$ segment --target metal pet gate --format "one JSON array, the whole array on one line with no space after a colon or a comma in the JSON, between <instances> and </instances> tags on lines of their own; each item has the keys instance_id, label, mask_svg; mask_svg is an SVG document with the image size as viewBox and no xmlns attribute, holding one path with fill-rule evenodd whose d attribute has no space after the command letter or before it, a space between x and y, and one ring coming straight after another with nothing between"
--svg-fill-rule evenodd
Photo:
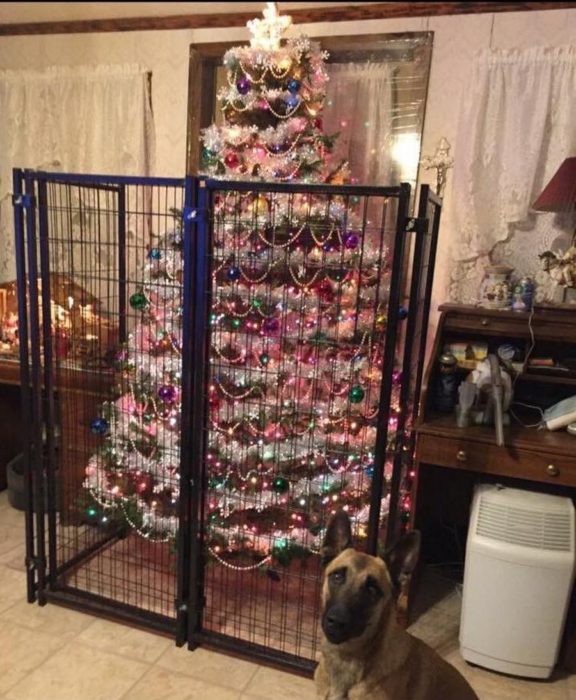
<instances>
[{"instance_id":1,"label":"metal pet gate","mask_svg":"<svg viewBox=\"0 0 576 700\"><path fill-rule=\"evenodd\" d=\"M410 187L371 187L212 181L199 178L165 179L55 174L18 170L14 172L14 201L20 323L20 348L29 507L26 517L29 601L55 601L171 633L179 644L207 644L304 670L314 667L319 645L319 549L326 521L338 507L349 511L358 545L373 553L394 539L410 517L411 435L420 387L441 204L425 185L421 190L418 217L409 217Z\"/></svg>"}]
</instances>

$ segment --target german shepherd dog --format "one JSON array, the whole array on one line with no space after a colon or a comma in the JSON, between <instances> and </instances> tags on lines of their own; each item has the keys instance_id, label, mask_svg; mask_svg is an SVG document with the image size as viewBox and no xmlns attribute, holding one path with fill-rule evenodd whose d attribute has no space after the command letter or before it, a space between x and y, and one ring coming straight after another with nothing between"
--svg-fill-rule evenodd
<instances>
[{"instance_id":1,"label":"german shepherd dog","mask_svg":"<svg viewBox=\"0 0 576 700\"><path fill-rule=\"evenodd\" d=\"M476 694L461 674L424 643L408 634L396 621L396 602L395 589L402 577L413 572L419 554L420 538L417 532L408 533L385 557L386 561L354 550L350 522L347 514L341 511L330 520L321 553L325 568L322 592L322 657L315 674L317 693L320 700L479 700Z\"/></svg>"}]
</instances>

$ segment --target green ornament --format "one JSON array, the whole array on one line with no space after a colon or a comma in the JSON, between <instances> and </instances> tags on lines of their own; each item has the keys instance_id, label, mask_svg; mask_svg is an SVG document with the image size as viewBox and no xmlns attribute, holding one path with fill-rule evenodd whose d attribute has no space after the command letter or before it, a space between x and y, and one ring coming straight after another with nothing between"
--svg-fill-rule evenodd
<instances>
[{"instance_id":1,"label":"green ornament","mask_svg":"<svg viewBox=\"0 0 576 700\"><path fill-rule=\"evenodd\" d=\"M214 152L207 148L203 148L202 151L202 158L204 162L210 162L214 157Z\"/></svg>"},{"instance_id":2,"label":"green ornament","mask_svg":"<svg viewBox=\"0 0 576 700\"><path fill-rule=\"evenodd\" d=\"M364 389L360 385L356 385L351 388L348 394L348 398L351 403L360 403L363 399L365 395Z\"/></svg>"},{"instance_id":3,"label":"green ornament","mask_svg":"<svg viewBox=\"0 0 576 700\"><path fill-rule=\"evenodd\" d=\"M132 308L139 311L143 311L148 306L149 302L145 294L141 292L136 292L130 297L129 302Z\"/></svg>"},{"instance_id":4,"label":"green ornament","mask_svg":"<svg viewBox=\"0 0 576 700\"><path fill-rule=\"evenodd\" d=\"M272 485L273 489L276 493L281 494L285 493L289 490L290 486L289 480L281 476L279 476L273 479Z\"/></svg>"},{"instance_id":5,"label":"green ornament","mask_svg":"<svg viewBox=\"0 0 576 700\"><path fill-rule=\"evenodd\" d=\"M234 318L232 321L232 327L237 330L238 329L241 327L241 320L237 318Z\"/></svg>"},{"instance_id":6,"label":"green ornament","mask_svg":"<svg viewBox=\"0 0 576 700\"><path fill-rule=\"evenodd\" d=\"M255 298L252 302L253 309L254 308L258 309L262 307L263 303L261 299Z\"/></svg>"},{"instance_id":7,"label":"green ornament","mask_svg":"<svg viewBox=\"0 0 576 700\"><path fill-rule=\"evenodd\" d=\"M270 359L269 355L266 353L262 353L259 357L259 361L261 365L265 366L269 363Z\"/></svg>"}]
</instances>

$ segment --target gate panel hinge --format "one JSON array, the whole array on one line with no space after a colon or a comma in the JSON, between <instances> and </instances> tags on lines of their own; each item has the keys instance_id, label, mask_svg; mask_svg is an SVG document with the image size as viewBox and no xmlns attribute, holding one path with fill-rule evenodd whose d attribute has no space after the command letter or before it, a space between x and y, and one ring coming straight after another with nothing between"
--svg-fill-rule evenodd
<instances>
[{"instance_id":1,"label":"gate panel hinge","mask_svg":"<svg viewBox=\"0 0 576 700\"><path fill-rule=\"evenodd\" d=\"M184 207L182 212L183 220L184 224L192 222L192 223L196 223L205 222L207 218L207 211L208 210L194 207Z\"/></svg>"},{"instance_id":2,"label":"gate panel hinge","mask_svg":"<svg viewBox=\"0 0 576 700\"><path fill-rule=\"evenodd\" d=\"M429 221L428 218L418 217L410 217L406 219L405 230L407 232L415 232L421 235L425 235L428 231L428 225Z\"/></svg>"},{"instance_id":3,"label":"gate panel hinge","mask_svg":"<svg viewBox=\"0 0 576 700\"><path fill-rule=\"evenodd\" d=\"M21 194L17 195L12 195L12 202L14 206L19 206L23 208L27 209L31 208L34 204L34 197L29 194Z\"/></svg>"}]
</instances>

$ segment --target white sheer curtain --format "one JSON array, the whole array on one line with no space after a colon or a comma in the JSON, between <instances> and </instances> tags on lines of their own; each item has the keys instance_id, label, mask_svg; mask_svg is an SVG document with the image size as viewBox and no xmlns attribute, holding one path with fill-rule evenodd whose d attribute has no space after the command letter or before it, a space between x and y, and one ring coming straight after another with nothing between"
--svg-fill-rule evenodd
<instances>
[{"instance_id":1,"label":"white sheer curtain","mask_svg":"<svg viewBox=\"0 0 576 700\"><path fill-rule=\"evenodd\" d=\"M393 133L393 69L385 63L368 63L364 64L328 64L327 69L330 77L323 116L324 130L327 134L340 132L332 161L336 164L341 160L348 160L353 178L362 184L383 185L392 185L394 174L394 163L392 159Z\"/></svg>"},{"instance_id":2,"label":"white sheer curtain","mask_svg":"<svg viewBox=\"0 0 576 700\"><path fill-rule=\"evenodd\" d=\"M0 281L8 281L15 278L12 212L11 199L13 167L88 173L144 176L152 173L155 147L149 76L145 70L136 65L89 67L53 67L40 71L0 71Z\"/></svg>"},{"instance_id":3,"label":"white sheer curtain","mask_svg":"<svg viewBox=\"0 0 576 700\"><path fill-rule=\"evenodd\" d=\"M530 206L563 160L570 155L576 155L576 46L504 50L485 50L477 56L471 78L468 83L461 113L455 151L456 159L453 176L454 229L458 238L453 247L453 257L470 265L475 259L492 253L496 245L513 238L518 257L526 273L548 243L550 232L537 231L539 227L530 211ZM551 217L547 217L547 227L551 226ZM523 263L522 250L527 252Z\"/></svg>"}]
</instances>

